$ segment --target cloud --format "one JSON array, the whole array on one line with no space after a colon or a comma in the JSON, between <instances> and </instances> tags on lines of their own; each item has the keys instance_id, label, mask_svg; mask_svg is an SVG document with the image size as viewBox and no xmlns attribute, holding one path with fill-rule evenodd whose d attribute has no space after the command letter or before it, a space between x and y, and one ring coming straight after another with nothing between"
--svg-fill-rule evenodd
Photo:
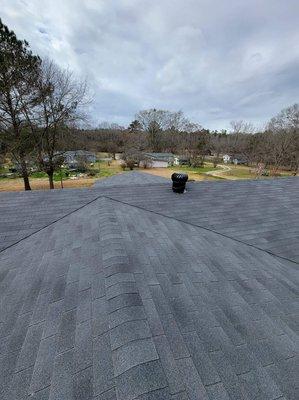
<instances>
[{"instance_id":1,"label":"cloud","mask_svg":"<svg viewBox=\"0 0 299 400\"><path fill-rule=\"evenodd\" d=\"M130 122L138 110L149 107L156 107L174 110L183 110L187 116L209 128L226 128L233 119L244 119L261 125L282 108L298 101L299 85L299 29L297 21L299 6L298 0L232 0L228 2L220 0L113 0L60 0L2 0L2 20L22 38L26 38L35 52L53 59L62 67L68 67L78 75L88 78L95 97L91 110L94 123L105 120L126 124Z\"/></svg>"}]
</instances>

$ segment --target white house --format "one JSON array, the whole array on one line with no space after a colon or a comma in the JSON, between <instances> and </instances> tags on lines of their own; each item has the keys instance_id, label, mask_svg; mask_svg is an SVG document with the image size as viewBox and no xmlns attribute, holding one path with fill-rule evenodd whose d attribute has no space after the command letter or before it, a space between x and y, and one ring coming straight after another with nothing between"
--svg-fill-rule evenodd
<instances>
[{"instance_id":1,"label":"white house","mask_svg":"<svg viewBox=\"0 0 299 400\"><path fill-rule=\"evenodd\" d=\"M174 157L172 153L145 153L144 156L150 160L151 160L151 164L153 168L166 168L172 164L174 159Z\"/></svg>"},{"instance_id":2,"label":"white house","mask_svg":"<svg viewBox=\"0 0 299 400\"><path fill-rule=\"evenodd\" d=\"M223 155L223 162L226 164L230 162L231 161L231 157L227 154Z\"/></svg>"}]
</instances>

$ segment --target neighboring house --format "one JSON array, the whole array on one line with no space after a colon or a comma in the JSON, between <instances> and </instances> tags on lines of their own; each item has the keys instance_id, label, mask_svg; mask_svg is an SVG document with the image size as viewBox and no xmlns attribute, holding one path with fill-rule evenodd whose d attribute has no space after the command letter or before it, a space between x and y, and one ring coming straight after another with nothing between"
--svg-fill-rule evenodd
<instances>
[{"instance_id":1,"label":"neighboring house","mask_svg":"<svg viewBox=\"0 0 299 400\"><path fill-rule=\"evenodd\" d=\"M74 168L78 166L78 165L82 160L88 163L92 163L96 162L97 158L95 154L91 152L83 150L77 150L75 151L66 151L63 155L65 160L64 163L65 164L69 167L73 167Z\"/></svg>"},{"instance_id":2,"label":"neighboring house","mask_svg":"<svg viewBox=\"0 0 299 400\"><path fill-rule=\"evenodd\" d=\"M180 165L189 165L190 163L190 158L186 156L175 156L173 161L173 165L179 166Z\"/></svg>"},{"instance_id":3,"label":"neighboring house","mask_svg":"<svg viewBox=\"0 0 299 400\"><path fill-rule=\"evenodd\" d=\"M233 155L235 156L231 157L232 163L236 165L244 165L248 164L248 160L242 155Z\"/></svg>"},{"instance_id":4,"label":"neighboring house","mask_svg":"<svg viewBox=\"0 0 299 400\"><path fill-rule=\"evenodd\" d=\"M223 161L225 164L229 163L231 159L230 155L226 154L224 155L223 156Z\"/></svg>"},{"instance_id":5,"label":"neighboring house","mask_svg":"<svg viewBox=\"0 0 299 400\"><path fill-rule=\"evenodd\" d=\"M171 153L145 153L144 156L150 160L151 160L152 164L151 166L154 168L166 168L172 164L174 159L174 155Z\"/></svg>"},{"instance_id":6,"label":"neighboring house","mask_svg":"<svg viewBox=\"0 0 299 400\"><path fill-rule=\"evenodd\" d=\"M227 154L223 155L223 161L225 164L229 163L237 165L244 165L248 163L248 161L244 156L240 155L230 155Z\"/></svg>"}]
</instances>

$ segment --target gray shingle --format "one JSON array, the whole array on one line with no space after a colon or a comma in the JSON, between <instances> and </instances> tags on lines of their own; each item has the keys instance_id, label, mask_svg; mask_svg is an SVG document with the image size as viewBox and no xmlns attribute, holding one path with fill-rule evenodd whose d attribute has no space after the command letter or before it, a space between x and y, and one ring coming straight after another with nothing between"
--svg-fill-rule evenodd
<instances>
[{"instance_id":1,"label":"gray shingle","mask_svg":"<svg viewBox=\"0 0 299 400\"><path fill-rule=\"evenodd\" d=\"M117 187L78 191L60 191L10 195L0 207L0 222L20 224L20 237L62 216L66 217L0 253L0 397L6 400L49 400L50 392L52 398L105 400L154 399L190 400L194 399L267 400L297 400L298 396L298 322L298 271L295 264L196 226L201 225L240 238L293 257L297 227L293 227L285 210L291 213L293 226L298 214L293 206L298 203L295 188L287 181L191 184L185 196L174 196L168 183ZM104 196L68 216L65 214L99 195ZM10 225L9 240L16 240L16 226ZM123 200L136 206L121 204ZM285 219L287 226L283 227L281 218ZM265 213L260 211L267 202Z\"/></svg>"},{"instance_id":2,"label":"gray shingle","mask_svg":"<svg viewBox=\"0 0 299 400\"><path fill-rule=\"evenodd\" d=\"M120 295L134 293L139 293L138 289L135 282L133 281L131 282L123 282L117 283L112 286L109 286L106 290L106 298L109 300Z\"/></svg>"},{"instance_id":3,"label":"gray shingle","mask_svg":"<svg viewBox=\"0 0 299 400\"><path fill-rule=\"evenodd\" d=\"M265 370L261 368L256 370L253 370L245 374L242 374L239 378L251 398L267 400L272 400L277 399L282 396L282 393Z\"/></svg>"},{"instance_id":4,"label":"gray shingle","mask_svg":"<svg viewBox=\"0 0 299 400\"><path fill-rule=\"evenodd\" d=\"M157 311L154 303L152 299L144 299L143 302L145 311L151 331L153 336L163 335L164 333L163 327Z\"/></svg>"},{"instance_id":5,"label":"gray shingle","mask_svg":"<svg viewBox=\"0 0 299 400\"><path fill-rule=\"evenodd\" d=\"M117 400L116 392L114 388L110 390L109 390L94 398L96 400Z\"/></svg>"},{"instance_id":6,"label":"gray shingle","mask_svg":"<svg viewBox=\"0 0 299 400\"><path fill-rule=\"evenodd\" d=\"M75 341L74 356L74 371L78 371L86 368L92 365L92 355L93 351L92 346L92 328L91 321L87 320L87 321L76 325Z\"/></svg>"},{"instance_id":7,"label":"gray shingle","mask_svg":"<svg viewBox=\"0 0 299 400\"><path fill-rule=\"evenodd\" d=\"M220 378L211 361L207 353L206 352L203 344L196 333L189 333L184 335L184 338L186 342L194 364L204 385L213 385L220 382Z\"/></svg>"},{"instance_id":8,"label":"gray shingle","mask_svg":"<svg viewBox=\"0 0 299 400\"><path fill-rule=\"evenodd\" d=\"M35 392L44 388L45 388L51 384L51 380L54 360L55 355L57 346L56 342L57 340L56 336L51 336L42 340L40 344L39 349L37 356L30 386L30 392Z\"/></svg>"},{"instance_id":9,"label":"gray shingle","mask_svg":"<svg viewBox=\"0 0 299 400\"><path fill-rule=\"evenodd\" d=\"M203 384L193 363L191 358L183 358L178 360L177 359L177 363L181 372L188 396L190 400L208 400L208 396Z\"/></svg>"},{"instance_id":10,"label":"gray shingle","mask_svg":"<svg viewBox=\"0 0 299 400\"><path fill-rule=\"evenodd\" d=\"M125 307L140 306L142 305L142 301L139 294L137 293L131 293L127 294L124 294L114 297L108 301L109 312L111 313Z\"/></svg>"},{"instance_id":11,"label":"gray shingle","mask_svg":"<svg viewBox=\"0 0 299 400\"><path fill-rule=\"evenodd\" d=\"M171 314L168 315L164 315L162 320L161 318L161 320L164 330L166 336L169 342L174 358L177 359L190 356L188 349L184 340L178 329L176 322Z\"/></svg>"},{"instance_id":12,"label":"gray shingle","mask_svg":"<svg viewBox=\"0 0 299 400\"><path fill-rule=\"evenodd\" d=\"M158 355L154 344L151 339L140 339L126 344L120 347L113 351L112 356L115 374L117 376L130 369L138 365L151 361L158 359Z\"/></svg>"},{"instance_id":13,"label":"gray shingle","mask_svg":"<svg viewBox=\"0 0 299 400\"><path fill-rule=\"evenodd\" d=\"M169 388L169 392L172 394L178 393L183 391L185 387L184 386L181 374L179 370L176 362L171 351L168 341L164 335L162 335L154 338L154 342L166 376L168 383Z\"/></svg>"},{"instance_id":14,"label":"gray shingle","mask_svg":"<svg viewBox=\"0 0 299 400\"><path fill-rule=\"evenodd\" d=\"M65 352L56 356L54 362L52 379L51 380L51 388L50 393L49 400L55 400L66 399L71 398L72 392L72 376L74 372L73 355L73 350L69 350Z\"/></svg>"},{"instance_id":15,"label":"gray shingle","mask_svg":"<svg viewBox=\"0 0 299 400\"><path fill-rule=\"evenodd\" d=\"M3 397L0 397L4 400L8 400L12 399L17 400L21 400L26 397L27 397L28 393L28 389L30 384L33 368L31 367L29 368L28 368L13 374L13 375L9 389L4 393Z\"/></svg>"},{"instance_id":16,"label":"gray shingle","mask_svg":"<svg viewBox=\"0 0 299 400\"><path fill-rule=\"evenodd\" d=\"M17 361L16 372L27 368L31 366L34 366L43 331L43 325L41 322L40 324L34 325L28 328L27 334L25 339L21 350L18 357L18 363Z\"/></svg>"},{"instance_id":17,"label":"gray shingle","mask_svg":"<svg viewBox=\"0 0 299 400\"><path fill-rule=\"evenodd\" d=\"M206 390L210 399L217 400L229 400L229 396L222 383L217 383L210 386L206 387Z\"/></svg>"},{"instance_id":18,"label":"gray shingle","mask_svg":"<svg viewBox=\"0 0 299 400\"><path fill-rule=\"evenodd\" d=\"M114 386L114 374L112 360L112 354L111 352L109 334L105 333L98 337L94 338L93 343L93 392L95 396L103 393L113 388Z\"/></svg>"},{"instance_id":19,"label":"gray shingle","mask_svg":"<svg viewBox=\"0 0 299 400\"><path fill-rule=\"evenodd\" d=\"M72 398L75 400L89 400L93 398L93 375L92 368L90 367L76 373L72 378Z\"/></svg>"},{"instance_id":20,"label":"gray shingle","mask_svg":"<svg viewBox=\"0 0 299 400\"><path fill-rule=\"evenodd\" d=\"M147 321L143 320L136 320L134 321L129 321L122 324L110 330L110 337L112 351L132 341L140 339L150 338L151 336L150 330Z\"/></svg>"},{"instance_id":21,"label":"gray shingle","mask_svg":"<svg viewBox=\"0 0 299 400\"><path fill-rule=\"evenodd\" d=\"M59 332L59 328L61 321L63 311L63 307L64 303L63 300L61 300L54 303L50 303L48 306L48 311L45 318L46 318L43 334L43 338L44 338L55 335Z\"/></svg>"},{"instance_id":22,"label":"gray shingle","mask_svg":"<svg viewBox=\"0 0 299 400\"><path fill-rule=\"evenodd\" d=\"M76 316L78 323L81 323L91 319L92 305L91 290L90 288L82 291L79 291L78 300L78 304Z\"/></svg>"},{"instance_id":23,"label":"gray shingle","mask_svg":"<svg viewBox=\"0 0 299 400\"><path fill-rule=\"evenodd\" d=\"M162 368L159 360L155 360L150 362L141 364L130 369L118 376L116 380L117 396L118 399L127 400L132 400L142 395L150 392L156 390L164 388L168 385Z\"/></svg>"},{"instance_id":24,"label":"gray shingle","mask_svg":"<svg viewBox=\"0 0 299 400\"><path fill-rule=\"evenodd\" d=\"M143 306L142 305L138 305L136 306L130 306L118 309L109 314L109 325L111 329L116 327L127 321L132 321L145 319L146 317Z\"/></svg>"},{"instance_id":25,"label":"gray shingle","mask_svg":"<svg viewBox=\"0 0 299 400\"><path fill-rule=\"evenodd\" d=\"M61 319L61 323L59 328L58 341L58 352L61 353L66 351L74 347L75 341L76 318L76 313L75 309L70 311L66 312L62 315Z\"/></svg>"}]
</instances>

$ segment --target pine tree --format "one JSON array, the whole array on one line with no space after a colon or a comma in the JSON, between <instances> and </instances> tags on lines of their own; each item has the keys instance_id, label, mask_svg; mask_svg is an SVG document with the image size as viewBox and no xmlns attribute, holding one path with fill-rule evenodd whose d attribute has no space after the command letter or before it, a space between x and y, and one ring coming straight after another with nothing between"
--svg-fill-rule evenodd
<instances>
[{"instance_id":1,"label":"pine tree","mask_svg":"<svg viewBox=\"0 0 299 400\"><path fill-rule=\"evenodd\" d=\"M29 176L27 164L28 155L32 150L32 146L30 134L27 123L26 113L32 113L31 118L34 113L34 108L38 101L38 91L34 88L38 78L41 59L33 54L29 48L29 44L24 40L18 40L14 32L4 25L0 18L0 131L2 141L12 156L17 162L23 178L25 190L30 190Z\"/></svg>"}]
</instances>

